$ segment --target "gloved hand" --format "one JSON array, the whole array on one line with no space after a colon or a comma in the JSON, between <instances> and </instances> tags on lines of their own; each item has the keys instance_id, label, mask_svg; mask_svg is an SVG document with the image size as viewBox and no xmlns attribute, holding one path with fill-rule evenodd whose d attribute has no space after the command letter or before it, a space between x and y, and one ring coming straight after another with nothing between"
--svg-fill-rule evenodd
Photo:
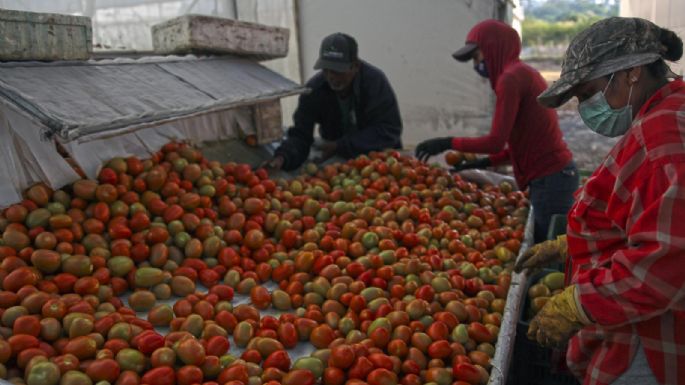
<instances>
[{"instance_id":1,"label":"gloved hand","mask_svg":"<svg viewBox=\"0 0 685 385\"><path fill-rule=\"evenodd\" d=\"M573 285L568 287L562 292L550 298L549 300L533 319L530 323L527 335L530 340L536 340L541 346L560 348L566 345L571 336L584 326L592 323L582 308L576 295L577 285Z\"/></svg>"},{"instance_id":2,"label":"gloved hand","mask_svg":"<svg viewBox=\"0 0 685 385\"><path fill-rule=\"evenodd\" d=\"M478 159L471 161L466 161L455 165L451 168L450 172L458 172L463 170L472 169L482 169L491 166L491 162L489 158L485 156L485 158Z\"/></svg>"},{"instance_id":3,"label":"gloved hand","mask_svg":"<svg viewBox=\"0 0 685 385\"><path fill-rule=\"evenodd\" d=\"M544 241L529 248L516 262L514 269L517 273L527 268L534 268L541 267L552 262L564 262L567 256L567 248L566 235L557 236L557 239Z\"/></svg>"},{"instance_id":4,"label":"gloved hand","mask_svg":"<svg viewBox=\"0 0 685 385\"><path fill-rule=\"evenodd\" d=\"M420 160L424 162L431 156L439 154L452 148L452 137L443 137L441 138L436 138L427 140L420 143L417 147L415 152L415 156Z\"/></svg>"}]
</instances>

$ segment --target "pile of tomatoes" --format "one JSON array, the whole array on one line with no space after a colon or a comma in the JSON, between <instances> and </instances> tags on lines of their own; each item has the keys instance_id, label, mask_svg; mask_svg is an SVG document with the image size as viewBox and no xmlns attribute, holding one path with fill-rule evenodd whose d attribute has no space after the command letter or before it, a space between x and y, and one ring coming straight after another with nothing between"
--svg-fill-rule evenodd
<instances>
[{"instance_id":1,"label":"pile of tomatoes","mask_svg":"<svg viewBox=\"0 0 685 385\"><path fill-rule=\"evenodd\" d=\"M291 180L272 180L264 169L253 171L247 164L223 164L205 159L197 149L182 143L169 143L149 159L116 158L106 163L97 180L81 180L56 192L41 184L28 189L22 202L5 209L0 217L0 377L29 385L157 385L364 384L381 385L434 383L440 385L486 384L510 281L511 264L520 247L528 204L525 195L506 184L480 187L396 152L380 152L321 168L308 164L301 175ZM288 351L304 341L317 349L309 356L292 359ZM250 297L250 304L234 305L236 292ZM228 354L232 343L241 348L241 355ZM273 280L279 287L269 291L263 284ZM264 315L265 309L276 309L280 316ZM159 302L176 298L172 306ZM198 291L198 282L209 290Z\"/></svg>"}]
</instances>

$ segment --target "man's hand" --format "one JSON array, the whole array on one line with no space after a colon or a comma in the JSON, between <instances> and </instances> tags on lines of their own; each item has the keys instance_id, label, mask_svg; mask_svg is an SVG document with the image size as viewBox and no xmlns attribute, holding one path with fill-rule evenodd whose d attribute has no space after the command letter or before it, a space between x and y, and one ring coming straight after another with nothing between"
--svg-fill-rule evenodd
<instances>
[{"instance_id":1,"label":"man's hand","mask_svg":"<svg viewBox=\"0 0 685 385\"><path fill-rule=\"evenodd\" d=\"M329 141L313 145L315 149L321 152L321 155L317 157L313 160L314 163L319 164L324 162L334 156L337 150L337 142L327 142Z\"/></svg>"},{"instance_id":2,"label":"man's hand","mask_svg":"<svg viewBox=\"0 0 685 385\"><path fill-rule=\"evenodd\" d=\"M567 247L566 236L562 235L553 240L544 241L529 248L516 262L514 269L517 273L527 268L537 268L542 267L552 262L564 262L567 255Z\"/></svg>"},{"instance_id":3,"label":"man's hand","mask_svg":"<svg viewBox=\"0 0 685 385\"><path fill-rule=\"evenodd\" d=\"M281 170L282 167L284 163L284 157L281 155L276 155L271 159L264 162L258 167L263 168L265 168L275 170Z\"/></svg>"},{"instance_id":4,"label":"man's hand","mask_svg":"<svg viewBox=\"0 0 685 385\"><path fill-rule=\"evenodd\" d=\"M444 137L442 138L437 138L431 139L424 141L417 146L415 153L416 158L424 162L428 160L429 157L439 154L452 148L452 137Z\"/></svg>"},{"instance_id":5,"label":"man's hand","mask_svg":"<svg viewBox=\"0 0 685 385\"><path fill-rule=\"evenodd\" d=\"M529 329L527 334L529 339L537 341L541 346L560 348L566 345L571 337L584 326L592 324L576 297L577 286L573 285L568 287L562 292L550 298L550 299L530 323Z\"/></svg>"}]
</instances>

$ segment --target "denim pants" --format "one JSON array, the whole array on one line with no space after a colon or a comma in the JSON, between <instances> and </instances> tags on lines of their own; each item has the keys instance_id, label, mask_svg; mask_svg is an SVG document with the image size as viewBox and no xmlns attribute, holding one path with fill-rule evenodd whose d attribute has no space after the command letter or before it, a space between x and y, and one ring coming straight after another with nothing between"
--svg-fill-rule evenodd
<instances>
[{"instance_id":1,"label":"denim pants","mask_svg":"<svg viewBox=\"0 0 685 385\"><path fill-rule=\"evenodd\" d=\"M647 362L646 356L642 347L641 344L637 347L637 351L627 371L617 378L611 385L631 385L635 384L644 385L657 385L658 382Z\"/></svg>"},{"instance_id":2,"label":"denim pants","mask_svg":"<svg viewBox=\"0 0 685 385\"><path fill-rule=\"evenodd\" d=\"M566 215L574 202L573 193L578 189L579 183L579 175L575 162L572 161L561 170L552 174L532 180L529 184L530 189L529 194L534 213L534 239L536 244L547 239L547 235L552 215L557 214L562 214Z\"/></svg>"}]
</instances>

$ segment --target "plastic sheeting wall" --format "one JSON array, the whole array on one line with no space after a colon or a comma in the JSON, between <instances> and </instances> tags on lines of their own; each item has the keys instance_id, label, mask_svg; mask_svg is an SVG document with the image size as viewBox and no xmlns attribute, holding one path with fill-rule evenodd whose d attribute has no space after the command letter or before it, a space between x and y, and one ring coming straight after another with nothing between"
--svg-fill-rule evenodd
<instances>
[{"instance_id":1,"label":"plastic sheeting wall","mask_svg":"<svg viewBox=\"0 0 685 385\"><path fill-rule=\"evenodd\" d=\"M462 45L470 28L479 21L494 16L496 0L440 0L426 1L404 0L377 0L372 2L361 0L299 0L298 4L299 10L299 30L302 55L301 63L306 79L314 74L313 66L317 58L321 39L328 34L340 31L355 37L359 45L360 57L383 70L388 77L397 95L404 123L404 145L410 148L425 138L443 135L459 135L472 136L489 130L492 92L488 83L475 73L471 63L461 63L454 60L450 55Z\"/></svg>"},{"instance_id":2,"label":"plastic sheeting wall","mask_svg":"<svg viewBox=\"0 0 685 385\"><path fill-rule=\"evenodd\" d=\"M43 181L53 187L59 187L80 178L71 167L57 152L54 142L44 140L41 134L42 123L33 120L17 110L15 106L0 101L0 165L0 209L21 200L21 192L32 184Z\"/></svg>"},{"instance_id":3,"label":"plastic sheeting wall","mask_svg":"<svg viewBox=\"0 0 685 385\"><path fill-rule=\"evenodd\" d=\"M620 16L629 17L638 17L647 19L662 27L670 29L677 33L681 38L685 39L685 18L682 16L685 15L685 0L621 0L620 5ZM681 76L685 74L685 61L678 63L669 63L673 71L677 74Z\"/></svg>"}]
</instances>

